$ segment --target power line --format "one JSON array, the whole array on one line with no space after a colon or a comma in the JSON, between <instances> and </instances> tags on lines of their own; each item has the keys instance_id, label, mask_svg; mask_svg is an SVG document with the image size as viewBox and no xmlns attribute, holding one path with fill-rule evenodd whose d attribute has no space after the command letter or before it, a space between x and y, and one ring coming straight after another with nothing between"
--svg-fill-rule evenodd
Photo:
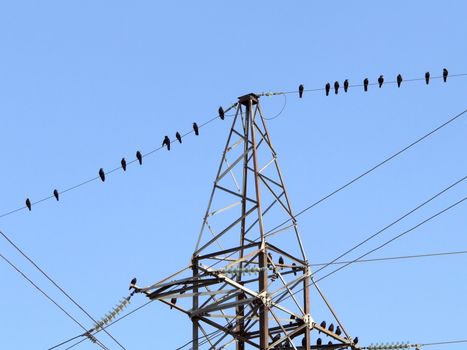
<instances>
[{"instance_id":1,"label":"power line","mask_svg":"<svg viewBox=\"0 0 467 350\"><path fill-rule=\"evenodd\" d=\"M264 92L259 94L259 96L274 96L288 94L296 94L300 92L297 90L290 90L292 91L276 92ZM305 92L314 92L325 91L326 89L325 87L316 88L306 89L302 90ZM409 82L423 81L426 79L424 78L416 78L404 79L402 83ZM452 78L463 77L467 76L467 73L461 73L449 75L448 79ZM347 86L350 88L363 87L365 84L354 84ZM397 80L392 81L384 81L384 85L389 84L397 84ZM442 79L444 76L434 76L429 79ZM376 82L370 83L369 81L368 86L375 86L379 84Z\"/></svg>"},{"instance_id":2,"label":"power line","mask_svg":"<svg viewBox=\"0 0 467 350\"><path fill-rule=\"evenodd\" d=\"M338 260L347 255L356 249L379 235L396 224L423 207L431 202L446 192L462 182L467 178L467 176L465 176L438 192L427 200L421 203L398 218L365 239L351 248L347 250L334 259L328 264L318 269L315 273L317 273Z\"/></svg>"},{"instance_id":3,"label":"power line","mask_svg":"<svg viewBox=\"0 0 467 350\"><path fill-rule=\"evenodd\" d=\"M61 287L42 269L27 255L2 231L0 229L0 235L12 246L25 258L44 276L58 289L76 306L83 312L97 325L97 321L73 298ZM105 333L122 349L126 350L126 348L115 338L109 333L106 330Z\"/></svg>"},{"instance_id":4,"label":"power line","mask_svg":"<svg viewBox=\"0 0 467 350\"><path fill-rule=\"evenodd\" d=\"M303 209L295 215L295 218L301 215L334 195L343 190L354 183L377 169L403 153L427 138L464 115L467 111L467 108L442 124L433 129L416 140L403 148L372 167L333 191L323 197L322 198ZM287 223L291 221L291 219L288 219L271 229L265 234L267 235L283 226Z\"/></svg>"},{"instance_id":5,"label":"power line","mask_svg":"<svg viewBox=\"0 0 467 350\"><path fill-rule=\"evenodd\" d=\"M8 259L3 255L0 252L0 257L6 262L34 287L50 301L56 306L73 321L78 325L87 333L87 329L76 319L69 313L59 304L43 290L36 284L23 272L15 265ZM97 344L103 349L109 350L108 349L102 342L101 342L96 339L97 340L96 344ZM74 337L75 340L78 337Z\"/></svg>"}]
</instances>

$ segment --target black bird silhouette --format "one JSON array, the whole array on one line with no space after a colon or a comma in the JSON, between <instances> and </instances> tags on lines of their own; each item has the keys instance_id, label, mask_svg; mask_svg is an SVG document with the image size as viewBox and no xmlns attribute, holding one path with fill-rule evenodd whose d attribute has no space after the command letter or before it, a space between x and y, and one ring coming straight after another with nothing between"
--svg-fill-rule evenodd
<instances>
[{"instance_id":1,"label":"black bird silhouette","mask_svg":"<svg viewBox=\"0 0 467 350\"><path fill-rule=\"evenodd\" d=\"M425 75L425 79L427 86L429 83L430 77L430 73L428 72L426 72Z\"/></svg>"},{"instance_id":2,"label":"black bird silhouette","mask_svg":"<svg viewBox=\"0 0 467 350\"><path fill-rule=\"evenodd\" d=\"M299 98L302 98L304 90L304 86L305 85L301 84L299 86Z\"/></svg>"},{"instance_id":3,"label":"black bird silhouette","mask_svg":"<svg viewBox=\"0 0 467 350\"><path fill-rule=\"evenodd\" d=\"M136 286L137 280L135 276L130 282L130 284L129 291L132 287L133 289L135 284Z\"/></svg>"},{"instance_id":4,"label":"black bird silhouette","mask_svg":"<svg viewBox=\"0 0 467 350\"><path fill-rule=\"evenodd\" d=\"M290 324L291 326L296 318L296 316L295 315L291 315L290 318L289 326Z\"/></svg>"},{"instance_id":5,"label":"black bird silhouette","mask_svg":"<svg viewBox=\"0 0 467 350\"><path fill-rule=\"evenodd\" d=\"M345 79L344 84L344 92L347 92L349 86L349 82L348 79Z\"/></svg>"},{"instance_id":6,"label":"black bird silhouette","mask_svg":"<svg viewBox=\"0 0 467 350\"><path fill-rule=\"evenodd\" d=\"M198 126L196 122L194 122L193 125L193 130L196 136L200 135L199 134L199 130Z\"/></svg>"},{"instance_id":7,"label":"black bird silhouette","mask_svg":"<svg viewBox=\"0 0 467 350\"><path fill-rule=\"evenodd\" d=\"M384 76L382 75L380 75L378 79L378 84L380 89L381 88L384 82Z\"/></svg>"},{"instance_id":8,"label":"black bird silhouette","mask_svg":"<svg viewBox=\"0 0 467 350\"><path fill-rule=\"evenodd\" d=\"M31 202L29 198L27 198L25 202L26 205L29 210L30 212L32 208L32 206Z\"/></svg>"},{"instance_id":9,"label":"black bird silhouette","mask_svg":"<svg viewBox=\"0 0 467 350\"><path fill-rule=\"evenodd\" d=\"M338 94L339 86L339 82L337 81L335 81L334 86L335 93L336 95Z\"/></svg>"},{"instance_id":10,"label":"black bird silhouette","mask_svg":"<svg viewBox=\"0 0 467 350\"><path fill-rule=\"evenodd\" d=\"M329 340L328 345L332 345L333 344L331 340L330 342Z\"/></svg>"},{"instance_id":11,"label":"black bird silhouette","mask_svg":"<svg viewBox=\"0 0 467 350\"><path fill-rule=\"evenodd\" d=\"M317 338L316 344L317 346L321 346L322 344L322 339L321 338Z\"/></svg>"},{"instance_id":12,"label":"black bird silhouette","mask_svg":"<svg viewBox=\"0 0 467 350\"><path fill-rule=\"evenodd\" d=\"M342 332L339 326L337 326L335 333L335 334L339 336L343 333Z\"/></svg>"},{"instance_id":13,"label":"black bird silhouette","mask_svg":"<svg viewBox=\"0 0 467 350\"><path fill-rule=\"evenodd\" d=\"M99 170L99 174L100 178L102 181L103 182L105 182L105 173L103 169L104 168L100 168Z\"/></svg>"},{"instance_id":14,"label":"black bird silhouette","mask_svg":"<svg viewBox=\"0 0 467 350\"><path fill-rule=\"evenodd\" d=\"M359 340L357 336L353 341L355 345L357 344Z\"/></svg>"},{"instance_id":15,"label":"black bird silhouette","mask_svg":"<svg viewBox=\"0 0 467 350\"><path fill-rule=\"evenodd\" d=\"M297 274L297 270L298 270L296 266L296 263L292 263L292 270L294 274L295 277Z\"/></svg>"},{"instance_id":16,"label":"black bird silhouette","mask_svg":"<svg viewBox=\"0 0 467 350\"><path fill-rule=\"evenodd\" d=\"M325 329L326 327L326 321L322 321L320 325L321 327Z\"/></svg>"},{"instance_id":17,"label":"black bird silhouette","mask_svg":"<svg viewBox=\"0 0 467 350\"><path fill-rule=\"evenodd\" d=\"M171 305L170 308L171 309L174 307L172 306L176 304L177 300L177 298L173 298L172 297L171 302L173 305Z\"/></svg>"},{"instance_id":18,"label":"black bird silhouette","mask_svg":"<svg viewBox=\"0 0 467 350\"><path fill-rule=\"evenodd\" d=\"M400 75L402 74L398 74L396 80L397 78L397 83L399 89L403 80L402 76Z\"/></svg>"},{"instance_id":19,"label":"black bird silhouette","mask_svg":"<svg viewBox=\"0 0 467 350\"><path fill-rule=\"evenodd\" d=\"M178 140L181 145L182 141L182 138L179 132L176 132L176 136L175 134L177 140Z\"/></svg>"},{"instance_id":20,"label":"black bird silhouette","mask_svg":"<svg viewBox=\"0 0 467 350\"><path fill-rule=\"evenodd\" d=\"M448 71L445 67L443 70L443 81L446 82L447 80L448 75Z\"/></svg>"},{"instance_id":21,"label":"black bird silhouette","mask_svg":"<svg viewBox=\"0 0 467 350\"><path fill-rule=\"evenodd\" d=\"M127 164L125 158L122 158L121 161L121 166L124 172L125 171L126 171Z\"/></svg>"},{"instance_id":22,"label":"black bird silhouette","mask_svg":"<svg viewBox=\"0 0 467 350\"><path fill-rule=\"evenodd\" d=\"M330 91L330 83L328 83L330 82L326 83L325 88L326 96L328 96Z\"/></svg>"},{"instance_id":23,"label":"black bird silhouette","mask_svg":"<svg viewBox=\"0 0 467 350\"><path fill-rule=\"evenodd\" d=\"M140 165L142 165L142 157L143 159L141 152L139 151L136 152L136 157Z\"/></svg>"},{"instance_id":24,"label":"black bird silhouette","mask_svg":"<svg viewBox=\"0 0 467 350\"><path fill-rule=\"evenodd\" d=\"M364 88L364 90L365 92L369 90L368 89L369 82L368 78L365 78L363 82Z\"/></svg>"},{"instance_id":25,"label":"black bird silhouette","mask_svg":"<svg viewBox=\"0 0 467 350\"><path fill-rule=\"evenodd\" d=\"M332 332L334 331L334 327L333 323L331 323L328 328L329 331Z\"/></svg>"},{"instance_id":26,"label":"black bird silhouette","mask_svg":"<svg viewBox=\"0 0 467 350\"><path fill-rule=\"evenodd\" d=\"M306 344L306 339L307 338L303 337L301 343L302 343L302 347L305 348Z\"/></svg>"},{"instance_id":27,"label":"black bird silhouette","mask_svg":"<svg viewBox=\"0 0 467 350\"><path fill-rule=\"evenodd\" d=\"M222 107L223 106L219 107L218 111L220 119L223 120L224 120L225 117L225 113Z\"/></svg>"},{"instance_id":28,"label":"black bird silhouette","mask_svg":"<svg viewBox=\"0 0 467 350\"><path fill-rule=\"evenodd\" d=\"M53 194L57 201L59 201L59 193L57 189L54 189Z\"/></svg>"},{"instance_id":29,"label":"black bird silhouette","mask_svg":"<svg viewBox=\"0 0 467 350\"><path fill-rule=\"evenodd\" d=\"M282 256L280 256L278 260L278 262L281 266L282 265L284 264L284 260ZM282 267L281 268L282 270Z\"/></svg>"},{"instance_id":30,"label":"black bird silhouette","mask_svg":"<svg viewBox=\"0 0 467 350\"><path fill-rule=\"evenodd\" d=\"M166 146L168 151L170 151L170 140L168 136L165 136L163 142L162 141L162 146Z\"/></svg>"}]
</instances>

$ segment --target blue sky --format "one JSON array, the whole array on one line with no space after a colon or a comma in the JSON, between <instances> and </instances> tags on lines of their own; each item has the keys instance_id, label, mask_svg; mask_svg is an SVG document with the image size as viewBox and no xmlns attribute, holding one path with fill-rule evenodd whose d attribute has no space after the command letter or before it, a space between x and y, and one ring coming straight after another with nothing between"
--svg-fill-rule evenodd
<instances>
[{"instance_id":1,"label":"blue sky","mask_svg":"<svg viewBox=\"0 0 467 350\"><path fill-rule=\"evenodd\" d=\"M421 78L427 70L437 77L445 66L451 74L467 73L467 49L466 2L413 1L297 2L244 1L228 2L17 1L0 3L0 101L1 129L0 214L23 206L26 196L33 201L96 176L100 166L108 170L118 166L122 156L132 160L137 149L145 153L159 146L164 136L190 130L193 121L200 123L216 115L218 106L233 104L238 96L251 92L295 90L301 82L308 88L322 88L326 82L348 79L357 85L367 76L373 83L381 73L390 81L400 72L404 78ZM59 203L50 200L0 219L0 228L98 319L126 294L129 280L136 275L144 285L159 280L189 263L229 127L228 121L216 120L169 152L157 152L144 159L144 164L111 174L103 185L98 180L63 195ZM399 89L392 85L325 97L323 92L305 93L303 100L289 94L284 112L268 124L295 211L302 209L466 108L466 78L459 77L443 82L408 82ZM387 341L426 342L467 338L463 328L466 303L465 255L449 257L352 265L322 282L322 286L347 328L365 344ZM465 116L298 219L310 262L328 261L466 174L467 122ZM82 331L2 260L0 270L3 282L0 292L1 348L42 350ZM108 329L127 349L176 348L191 338L190 320L161 304L154 303ZM377 253L374 257L467 249L467 217L464 203ZM360 250L361 254L465 196L467 186L464 182ZM75 308L5 242L0 241L0 251L82 322L91 327L85 316ZM266 116L275 116L284 104L282 96L261 99ZM112 349L118 348L105 335L100 338ZM141 297L135 298L132 309L146 301ZM88 342L76 348L96 349ZM321 306L316 304L317 320Z\"/></svg>"}]
</instances>

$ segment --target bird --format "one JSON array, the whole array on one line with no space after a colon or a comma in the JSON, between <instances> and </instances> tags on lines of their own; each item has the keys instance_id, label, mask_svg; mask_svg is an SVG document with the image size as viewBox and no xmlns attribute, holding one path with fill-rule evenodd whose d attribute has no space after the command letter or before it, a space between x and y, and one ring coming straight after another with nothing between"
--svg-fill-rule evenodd
<instances>
[{"instance_id":1,"label":"bird","mask_svg":"<svg viewBox=\"0 0 467 350\"><path fill-rule=\"evenodd\" d=\"M126 172L127 163L124 157L123 159L122 157L121 162L121 166L124 172L125 170Z\"/></svg>"},{"instance_id":2,"label":"bird","mask_svg":"<svg viewBox=\"0 0 467 350\"><path fill-rule=\"evenodd\" d=\"M305 348L306 346L306 339L307 338L303 337L301 343L302 343L302 347Z\"/></svg>"},{"instance_id":3,"label":"bird","mask_svg":"<svg viewBox=\"0 0 467 350\"><path fill-rule=\"evenodd\" d=\"M225 117L225 113L221 105L218 110L219 116L221 120L224 120Z\"/></svg>"},{"instance_id":4,"label":"bird","mask_svg":"<svg viewBox=\"0 0 467 350\"><path fill-rule=\"evenodd\" d=\"M368 78L365 78L363 82L364 88L365 93L367 90L368 92L368 85L369 83Z\"/></svg>"},{"instance_id":5,"label":"bird","mask_svg":"<svg viewBox=\"0 0 467 350\"><path fill-rule=\"evenodd\" d=\"M199 134L199 128L196 122L194 122L193 125L193 130L196 136L200 135Z\"/></svg>"},{"instance_id":6,"label":"bird","mask_svg":"<svg viewBox=\"0 0 467 350\"><path fill-rule=\"evenodd\" d=\"M290 324L291 326L296 318L296 316L295 315L291 315L290 318L289 326Z\"/></svg>"},{"instance_id":7,"label":"bird","mask_svg":"<svg viewBox=\"0 0 467 350\"><path fill-rule=\"evenodd\" d=\"M174 308L173 307L173 305L175 305L177 301L177 297L176 299L175 297L171 299L171 304L174 304L170 306L170 309Z\"/></svg>"},{"instance_id":8,"label":"bird","mask_svg":"<svg viewBox=\"0 0 467 350\"><path fill-rule=\"evenodd\" d=\"M298 268L296 267L296 263L292 263L292 270L294 274L295 277L297 274L297 270Z\"/></svg>"},{"instance_id":9,"label":"bird","mask_svg":"<svg viewBox=\"0 0 467 350\"><path fill-rule=\"evenodd\" d=\"M168 151L170 151L170 140L168 136L165 136L163 142L162 141L162 146L166 146Z\"/></svg>"},{"instance_id":10,"label":"bird","mask_svg":"<svg viewBox=\"0 0 467 350\"><path fill-rule=\"evenodd\" d=\"M353 341L355 345L357 344L359 340L357 336Z\"/></svg>"},{"instance_id":11,"label":"bird","mask_svg":"<svg viewBox=\"0 0 467 350\"><path fill-rule=\"evenodd\" d=\"M380 89L381 88L384 82L384 76L382 75L380 75L378 79L378 84Z\"/></svg>"},{"instance_id":12,"label":"bird","mask_svg":"<svg viewBox=\"0 0 467 350\"><path fill-rule=\"evenodd\" d=\"M344 84L344 92L347 92L349 86L349 82L348 79L345 79Z\"/></svg>"},{"instance_id":13,"label":"bird","mask_svg":"<svg viewBox=\"0 0 467 350\"><path fill-rule=\"evenodd\" d=\"M337 326L335 333L335 334L339 336L340 334L341 336L342 332L339 326Z\"/></svg>"},{"instance_id":14,"label":"bird","mask_svg":"<svg viewBox=\"0 0 467 350\"><path fill-rule=\"evenodd\" d=\"M329 331L332 332L334 331L334 327L333 323L331 323L328 328Z\"/></svg>"},{"instance_id":15,"label":"bird","mask_svg":"<svg viewBox=\"0 0 467 350\"><path fill-rule=\"evenodd\" d=\"M284 264L284 260L282 256L280 256L278 260L278 262L281 266L282 265ZM282 270L282 267L281 268Z\"/></svg>"},{"instance_id":16,"label":"bird","mask_svg":"<svg viewBox=\"0 0 467 350\"><path fill-rule=\"evenodd\" d=\"M182 142L182 138L179 132L177 130L175 137L176 135L176 139L179 141L180 145Z\"/></svg>"},{"instance_id":17,"label":"bird","mask_svg":"<svg viewBox=\"0 0 467 350\"><path fill-rule=\"evenodd\" d=\"M330 83L328 83L330 82L326 83L325 88L326 96L330 95L329 94L330 88Z\"/></svg>"},{"instance_id":18,"label":"bird","mask_svg":"<svg viewBox=\"0 0 467 350\"><path fill-rule=\"evenodd\" d=\"M142 157L143 159L141 152L139 151L136 152L136 157L140 165L142 165Z\"/></svg>"},{"instance_id":19,"label":"bird","mask_svg":"<svg viewBox=\"0 0 467 350\"><path fill-rule=\"evenodd\" d=\"M427 71L425 74L425 79L427 86L429 83L430 77L430 73Z\"/></svg>"},{"instance_id":20,"label":"bird","mask_svg":"<svg viewBox=\"0 0 467 350\"><path fill-rule=\"evenodd\" d=\"M446 82L447 80L448 75L448 71L445 67L443 70L443 81Z\"/></svg>"},{"instance_id":21,"label":"bird","mask_svg":"<svg viewBox=\"0 0 467 350\"><path fill-rule=\"evenodd\" d=\"M100 168L99 170L99 174L100 178L102 181L103 182L105 182L105 173L103 169L104 168Z\"/></svg>"},{"instance_id":22,"label":"bird","mask_svg":"<svg viewBox=\"0 0 467 350\"><path fill-rule=\"evenodd\" d=\"M322 344L322 339L321 338L317 338L316 344L317 346L321 346Z\"/></svg>"},{"instance_id":23,"label":"bird","mask_svg":"<svg viewBox=\"0 0 467 350\"><path fill-rule=\"evenodd\" d=\"M320 325L321 327L321 328L325 329L326 327L326 321L322 321Z\"/></svg>"},{"instance_id":24,"label":"bird","mask_svg":"<svg viewBox=\"0 0 467 350\"><path fill-rule=\"evenodd\" d=\"M339 82L337 81L335 81L334 86L335 93L337 96L339 87Z\"/></svg>"},{"instance_id":25,"label":"bird","mask_svg":"<svg viewBox=\"0 0 467 350\"><path fill-rule=\"evenodd\" d=\"M272 255L271 253L268 253L268 258L270 258L266 261L268 261L267 263L267 267L270 268L271 266L271 261L273 260Z\"/></svg>"},{"instance_id":26,"label":"bird","mask_svg":"<svg viewBox=\"0 0 467 350\"><path fill-rule=\"evenodd\" d=\"M304 90L304 86L305 85L301 84L299 86L299 98L302 98Z\"/></svg>"},{"instance_id":27,"label":"bird","mask_svg":"<svg viewBox=\"0 0 467 350\"><path fill-rule=\"evenodd\" d=\"M59 193L57 189L54 189L53 194L57 201L59 201Z\"/></svg>"},{"instance_id":28,"label":"bird","mask_svg":"<svg viewBox=\"0 0 467 350\"><path fill-rule=\"evenodd\" d=\"M398 74L396 80L397 78L397 83L399 89L403 80L402 76L400 75L402 74Z\"/></svg>"},{"instance_id":29,"label":"bird","mask_svg":"<svg viewBox=\"0 0 467 350\"><path fill-rule=\"evenodd\" d=\"M332 341L329 341L327 345L332 345L333 344Z\"/></svg>"},{"instance_id":30,"label":"bird","mask_svg":"<svg viewBox=\"0 0 467 350\"><path fill-rule=\"evenodd\" d=\"M29 210L30 212L32 208L32 206L31 202L29 198L27 198L25 202L26 205Z\"/></svg>"},{"instance_id":31,"label":"bird","mask_svg":"<svg viewBox=\"0 0 467 350\"><path fill-rule=\"evenodd\" d=\"M133 286L135 286L137 282L137 278L135 277L130 281L130 285L129 290L132 290L130 289L135 287Z\"/></svg>"}]
</instances>

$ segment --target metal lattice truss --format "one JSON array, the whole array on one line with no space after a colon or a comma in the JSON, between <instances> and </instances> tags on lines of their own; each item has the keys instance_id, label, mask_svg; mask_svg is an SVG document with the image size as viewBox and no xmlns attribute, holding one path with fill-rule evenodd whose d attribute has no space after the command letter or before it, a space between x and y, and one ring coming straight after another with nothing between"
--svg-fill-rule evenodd
<instances>
[{"instance_id":1,"label":"metal lattice truss","mask_svg":"<svg viewBox=\"0 0 467 350\"><path fill-rule=\"evenodd\" d=\"M239 350L248 348L267 349L317 349L358 348L345 330L317 285L312 282L312 276L289 200L277 159L265 122L257 95L249 94L239 98L228 139L214 183L208 206L190 266L151 286L137 289L153 300L158 300L188 315L193 323L193 348L225 349L229 345ZM309 285L315 287L329 308L341 330L337 332L317 324L310 314ZM327 344L317 339L312 342L310 333L313 329L325 336ZM290 224L276 228L287 219Z\"/></svg>"}]
</instances>

